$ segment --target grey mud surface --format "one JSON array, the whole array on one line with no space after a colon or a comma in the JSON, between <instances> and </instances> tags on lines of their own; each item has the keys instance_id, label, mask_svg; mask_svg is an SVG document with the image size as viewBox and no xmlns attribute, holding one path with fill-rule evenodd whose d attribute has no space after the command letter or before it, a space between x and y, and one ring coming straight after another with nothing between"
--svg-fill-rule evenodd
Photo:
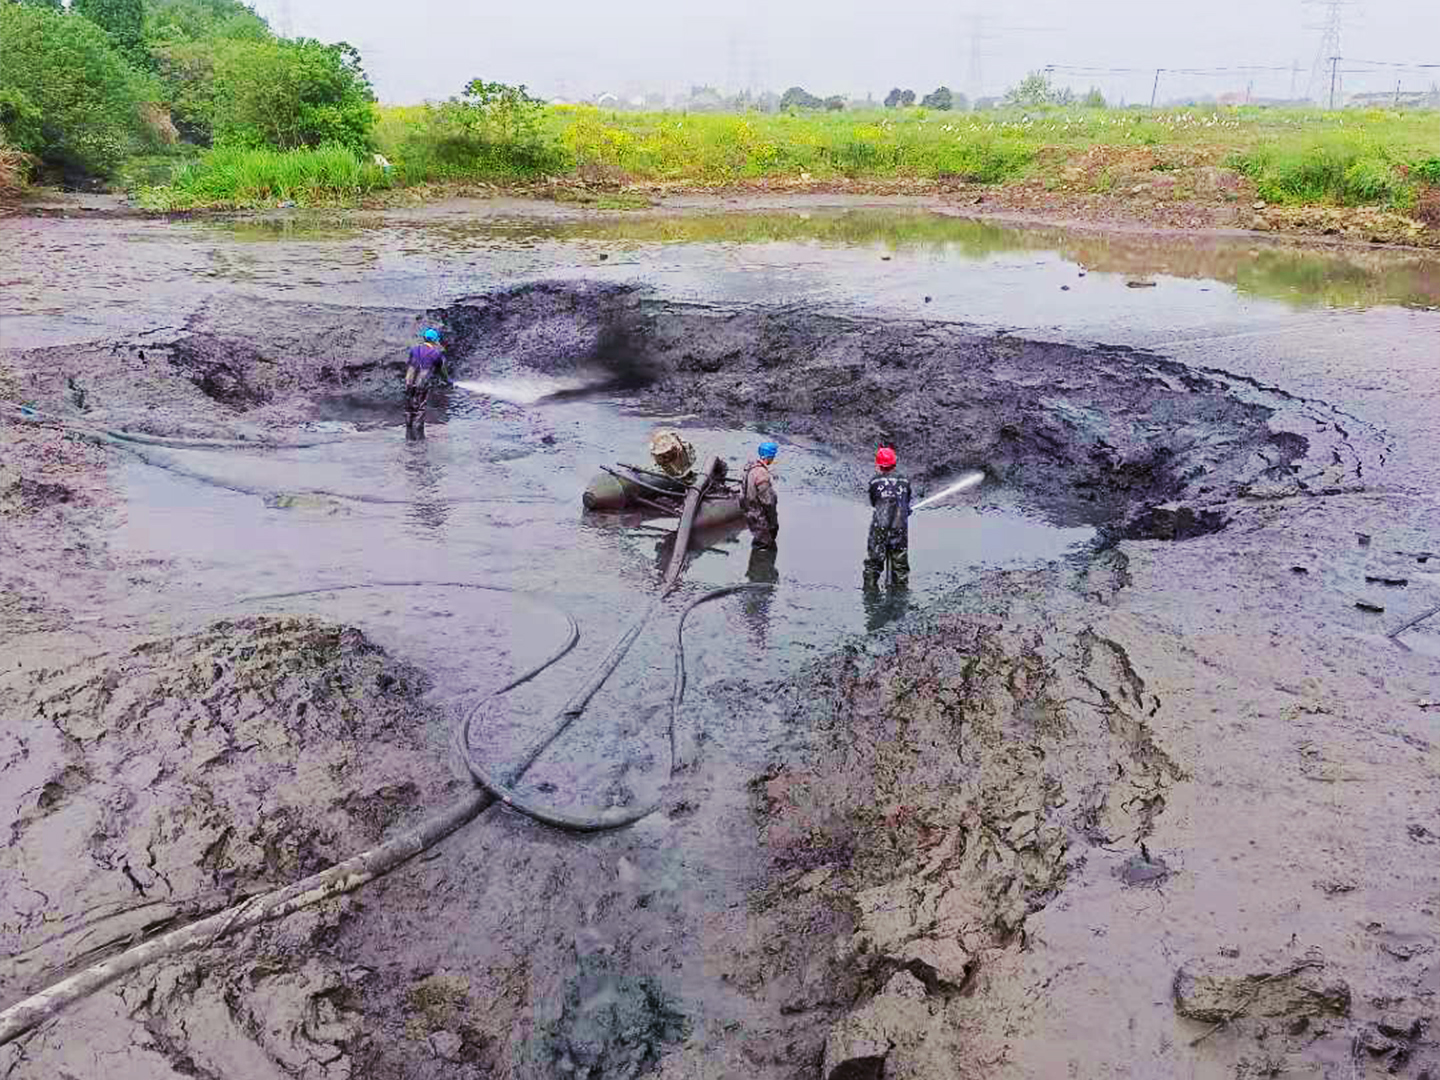
<instances>
[{"instance_id":1,"label":"grey mud surface","mask_svg":"<svg viewBox=\"0 0 1440 1080\"><path fill-rule=\"evenodd\" d=\"M0 223L0 396L59 418L0 423L0 808L0 1007L141 939L369 848L468 790L449 740L474 697L549 652L571 610L584 632L578 652L486 720L487 756L513 755L646 599L665 556L663 536L638 523L582 520L577 495L596 462L636 457L656 417L671 417L737 466L760 431L781 440L782 553L773 566L751 560L743 533L710 537L690 570L691 591L744 578L779 581L772 598L726 601L692 620L680 780L666 785L671 613L641 644L568 742L538 765L526 789L577 812L664 798L662 812L623 833L578 839L496 811L359 893L125 979L0 1052L0 1076L14 1078L758 1077L763 1078L1440 1077L1440 313L1440 273L1415 255L1007 230L911 209L773 200L621 217L496 202L335 219L288 217L226 223L17 218ZM866 460L890 439L922 487L982 467L990 482L966 504L916 518L913 594L868 601L857 588ZM464 389L439 397L425 445L407 446L395 425L402 351L426 323L443 325ZM100 429L237 444L206 448L97 441ZM541 602L458 588L467 582L532 589ZM412 579L453 585L337 589Z\"/></svg>"}]
</instances>

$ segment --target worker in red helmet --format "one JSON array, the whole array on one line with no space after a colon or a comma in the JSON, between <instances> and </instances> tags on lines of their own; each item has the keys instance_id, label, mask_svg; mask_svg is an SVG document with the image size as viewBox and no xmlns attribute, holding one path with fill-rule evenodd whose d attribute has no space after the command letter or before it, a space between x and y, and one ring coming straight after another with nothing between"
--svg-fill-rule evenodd
<instances>
[{"instance_id":1,"label":"worker in red helmet","mask_svg":"<svg viewBox=\"0 0 1440 1080\"><path fill-rule=\"evenodd\" d=\"M864 565L864 584L867 589L876 589L888 558L891 566L894 585L907 586L910 570L908 556L908 519L911 513L912 487L909 480L896 474L897 456L894 448L882 447L876 453L877 472L870 482L868 491L872 510L872 520L867 541L867 555Z\"/></svg>"}]
</instances>

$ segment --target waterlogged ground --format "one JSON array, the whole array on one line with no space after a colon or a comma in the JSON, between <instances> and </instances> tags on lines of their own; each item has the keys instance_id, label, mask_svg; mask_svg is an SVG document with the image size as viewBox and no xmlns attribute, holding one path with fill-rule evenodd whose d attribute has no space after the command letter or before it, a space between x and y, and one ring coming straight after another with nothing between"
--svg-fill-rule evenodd
<instances>
[{"instance_id":1,"label":"waterlogged ground","mask_svg":"<svg viewBox=\"0 0 1440 1080\"><path fill-rule=\"evenodd\" d=\"M730 200L732 213L712 204L653 213L594 214L502 200L449 204L406 212L325 216L291 214L226 221L110 220L99 231L80 212L63 219L31 218L7 221L0 343L12 347L182 325L187 316L217 297L241 295L362 305L432 306L500 283L556 274L661 284L671 294L713 301L764 299L779 293L789 299L870 303L895 311L1139 344L1228 330L1305 311L1440 307L1440 261L1431 255L1352 247L1325 249L1259 245L1253 236L1177 241L1167 234L1070 234L1058 229L1003 227L933 212L917 202L903 210L864 204L837 207L822 199ZM1142 282L1165 288L1165 303L1128 286Z\"/></svg>"},{"instance_id":2,"label":"waterlogged ground","mask_svg":"<svg viewBox=\"0 0 1440 1080\"><path fill-rule=\"evenodd\" d=\"M1435 1074L1440 911L1440 674L1440 441L1440 263L1405 254L1004 228L907 208L775 200L607 216L497 201L376 215L187 221L10 219L0 226L0 361L5 393L87 426L336 441L292 450L103 448L36 425L5 424L0 796L13 822L0 895L0 1006L125 941L349 856L465 791L451 730L475 696L547 654L573 613L582 641L551 673L485 713L483 753L510 761L643 605L667 557L662 521L583 516L578 496L599 462L636 461L661 420L737 467L778 418L781 551L756 561L741 530L703 537L684 596L740 580L774 582L773 594L725 600L691 617L680 750L697 767L667 788L672 609L662 614L567 740L526 776L526 791L574 813L663 799L663 812L622 833L578 840L494 810L427 856L351 898L121 982L0 1055L9 1077L852 1076L1375 1076ZM404 442L383 368L320 379L308 368L393 361L416 323L462 316L454 301L540 278L577 288L574 322L598 318L588 285L644 285L661 326L622 340L664 352L653 386L579 394L608 371L533 372L526 358L565 352L565 319L549 309L502 332L468 329L461 373L474 386L439 395L425 444ZM899 431L931 490L951 463L994 468L987 486L913 522L911 591L877 600L860 592L865 430ZM739 343L756 311L773 353L667 343L692 310ZM885 365L855 401L826 358L852 330ZM957 384L888 355L891 342L939 343L982 374ZM1121 532L1054 492L1100 476L1095 507L1129 500L1152 514ZM215 375L235 343L253 343L261 357ZM204 335L204 378L175 340ZM460 587L463 583L521 588L543 600Z\"/></svg>"}]
</instances>

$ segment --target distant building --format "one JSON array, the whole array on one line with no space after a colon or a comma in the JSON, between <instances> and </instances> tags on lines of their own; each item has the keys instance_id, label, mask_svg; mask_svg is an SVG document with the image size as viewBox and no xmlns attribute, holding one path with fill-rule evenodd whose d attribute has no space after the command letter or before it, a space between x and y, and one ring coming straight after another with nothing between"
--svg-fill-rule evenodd
<instances>
[{"instance_id":1,"label":"distant building","mask_svg":"<svg viewBox=\"0 0 1440 1080\"><path fill-rule=\"evenodd\" d=\"M715 88L708 86L697 86L692 88L690 93L685 103L686 108L695 111L722 111L726 104L724 97Z\"/></svg>"},{"instance_id":2,"label":"distant building","mask_svg":"<svg viewBox=\"0 0 1440 1080\"><path fill-rule=\"evenodd\" d=\"M1429 109L1440 108L1440 91L1432 89L1428 91L1372 92L1348 95L1344 107L1359 108L1396 108Z\"/></svg>"}]
</instances>

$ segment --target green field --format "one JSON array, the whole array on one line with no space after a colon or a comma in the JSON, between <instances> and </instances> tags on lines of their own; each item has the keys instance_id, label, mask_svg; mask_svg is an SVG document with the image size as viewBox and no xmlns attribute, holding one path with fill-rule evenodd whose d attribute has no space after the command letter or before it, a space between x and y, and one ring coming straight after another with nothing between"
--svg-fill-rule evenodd
<instances>
[{"instance_id":1,"label":"green field","mask_svg":"<svg viewBox=\"0 0 1440 1080\"><path fill-rule=\"evenodd\" d=\"M802 93L783 112L617 112L582 106L547 106L520 87L472 77L443 103L379 106L361 55L349 45L281 35L241 0L0 0L0 199L23 198L26 183L104 182L156 210L362 204L385 198L417 201L475 187L530 188L616 210L641 205L653 189L831 185L862 189L950 190L959 185L1026 185L1028 189L1172 204L1263 199L1271 206L1380 208L1440 229L1440 111L1106 108L1098 93L1078 98L1037 70L1006 93L1006 108L974 112L912 106L856 111L800 107L821 102Z\"/></svg>"},{"instance_id":2,"label":"green field","mask_svg":"<svg viewBox=\"0 0 1440 1080\"><path fill-rule=\"evenodd\" d=\"M213 152L180 172L172 184L144 188L141 201L156 208L265 206L289 200L304 205L346 204L389 187L483 183L513 185L556 177L604 186L661 184L702 189L768 181L896 181L998 185L1030 180L1060 190L1122 194L1137 175L1176 198L1223 196L1249 180L1260 197L1279 205L1375 206L1407 211L1430 189L1440 189L1440 112L1281 111L1247 108L1156 111L1042 108L1019 112L954 113L909 109L868 113L716 114L626 113L576 107L538 109L536 128L524 142L445 128L425 106L377 107L374 145L394 166L385 172L356 157L349 168L330 149L277 152Z\"/></svg>"}]
</instances>

